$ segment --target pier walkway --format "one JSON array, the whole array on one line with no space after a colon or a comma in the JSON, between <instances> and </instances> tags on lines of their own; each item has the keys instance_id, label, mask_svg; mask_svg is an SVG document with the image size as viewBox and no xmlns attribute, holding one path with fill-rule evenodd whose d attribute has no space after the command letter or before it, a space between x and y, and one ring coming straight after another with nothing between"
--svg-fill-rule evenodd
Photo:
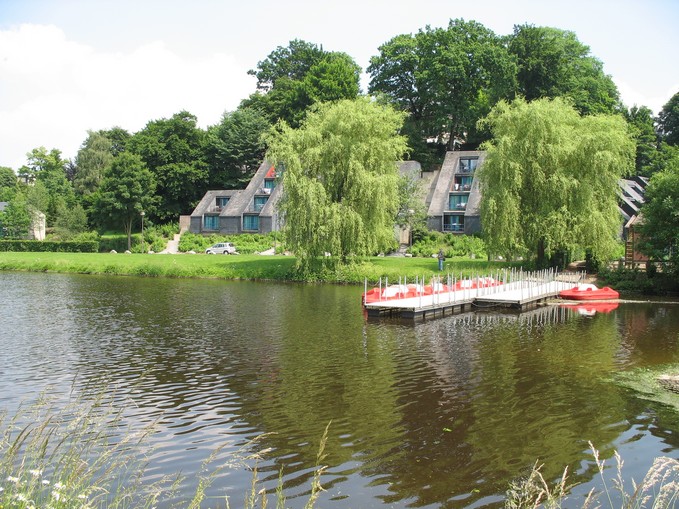
<instances>
[{"instance_id":1,"label":"pier walkway","mask_svg":"<svg viewBox=\"0 0 679 509\"><path fill-rule=\"evenodd\" d=\"M369 294L366 283L364 295L364 306L369 317L380 316L396 316L415 319L429 317L441 316L479 309L501 307L525 310L558 295L560 291L572 288L584 279L584 273L565 274L550 270L536 272L506 271L496 277L480 277L456 280L448 276L443 284L444 278L434 276L432 284L425 286L418 285L414 295L412 291L406 294L398 294L401 288L405 289L408 285L385 285L383 289L380 281L377 300L367 298ZM395 288L396 293L388 291Z\"/></svg>"}]
</instances>

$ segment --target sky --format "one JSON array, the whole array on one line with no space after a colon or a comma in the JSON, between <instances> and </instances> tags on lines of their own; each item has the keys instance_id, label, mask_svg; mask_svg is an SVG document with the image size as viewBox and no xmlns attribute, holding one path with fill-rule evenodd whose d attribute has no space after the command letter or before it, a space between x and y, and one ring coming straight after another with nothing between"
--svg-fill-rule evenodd
<instances>
[{"instance_id":1,"label":"sky","mask_svg":"<svg viewBox=\"0 0 679 509\"><path fill-rule=\"evenodd\" d=\"M255 91L255 78L246 74L276 48L296 38L320 45L327 51L345 51L365 70L380 45L400 34L413 33L428 26L445 27L450 19L475 20L499 35L512 34L514 26L526 23L571 30L604 65L604 71L613 78L626 105L648 106L656 115L679 88L679 0L309 0L0 0L0 165L17 169L26 163L26 154L35 148L59 149L65 158L74 159L88 131L121 127L134 134L150 121L165 118L185 109L196 116L202 129L219 122L224 112L235 110L241 101ZM363 91L367 90L368 76L362 76Z\"/></svg>"}]
</instances>

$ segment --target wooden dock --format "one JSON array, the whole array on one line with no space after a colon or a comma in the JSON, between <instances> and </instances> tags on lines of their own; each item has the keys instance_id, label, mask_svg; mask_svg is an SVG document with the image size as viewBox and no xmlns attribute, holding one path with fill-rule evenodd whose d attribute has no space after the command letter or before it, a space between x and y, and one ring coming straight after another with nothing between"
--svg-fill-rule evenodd
<instances>
[{"instance_id":1,"label":"wooden dock","mask_svg":"<svg viewBox=\"0 0 679 509\"><path fill-rule=\"evenodd\" d=\"M457 289L461 284L447 284L446 290L427 294L423 291L421 294L404 298L393 298L372 302L365 302L364 307L369 317L391 316L412 319L421 319L431 317L438 317L470 311L499 307L526 310L558 295L560 291L572 288L580 282L585 274L560 274L555 271L548 270L535 272L512 271L504 274L502 280L492 279L498 283L488 287L474 283L474 277L464 281L469 281L467 288ZM440 284L441 278L434 277L433 285ZM488 278L476 278L477 283Z\"/></svg>"}]
</instances>

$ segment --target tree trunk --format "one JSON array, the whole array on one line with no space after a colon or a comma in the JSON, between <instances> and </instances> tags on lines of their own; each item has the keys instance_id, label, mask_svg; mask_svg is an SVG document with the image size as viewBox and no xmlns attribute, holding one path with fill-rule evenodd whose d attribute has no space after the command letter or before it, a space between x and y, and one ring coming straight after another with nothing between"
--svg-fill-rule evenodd
<instances>
[{"instance_id":1,"label":"tree trunk","mask_svg":"<svg viewBox=\"0 0 679 509\"><path fill-rule=\"evenodd\" d=\"M132 221L131 219L125 223L124 227L127 234L127 250L131 252L131 237Z\"/></svg>"},{"instance_id":2,"label":"tree trunk","mask_svg":"<svg viewBox=\"0 0 679 509\"><path fill-rule=\"evenodd\" d=\"M546 239L542 238L538 240L537 253L536 268L541 269L546 267L545 250L545 240Z\"/></svg>"}]
</instances>

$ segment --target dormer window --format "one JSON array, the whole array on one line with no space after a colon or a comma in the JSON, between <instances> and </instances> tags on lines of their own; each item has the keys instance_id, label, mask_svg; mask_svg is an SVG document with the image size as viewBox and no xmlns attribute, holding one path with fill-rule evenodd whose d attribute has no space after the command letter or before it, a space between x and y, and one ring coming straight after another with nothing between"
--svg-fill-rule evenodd
<instances>
[{"instance_id":1,"label":"dormer window","mask_svg":"<svg viewBox=\"0 0 679 509\"><path fill-rule=\"evenodd\" d=\"M473 158L460 158L459 163L459 173L474 173L477 167L478 161L478 156Z\"/></svg>"}]
</instances>

